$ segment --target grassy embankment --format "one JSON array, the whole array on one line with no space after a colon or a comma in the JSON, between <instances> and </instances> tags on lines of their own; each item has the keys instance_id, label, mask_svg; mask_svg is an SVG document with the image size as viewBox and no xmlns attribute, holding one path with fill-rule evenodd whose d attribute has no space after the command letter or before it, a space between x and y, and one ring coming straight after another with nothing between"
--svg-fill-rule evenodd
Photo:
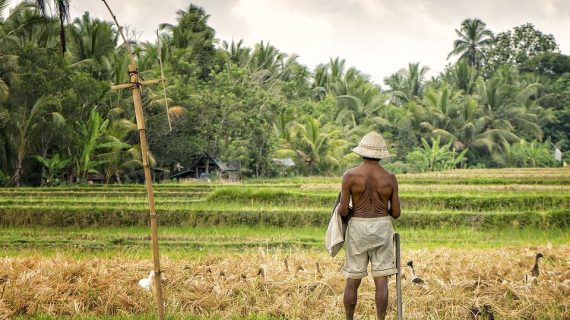
<instances>
[{"instance_id":1,"label":"grassy embankment","mask_svg":"<svg viewBox=\"0 0 570 320\"><path fill-rule=\"evenodd\" d=\"M508 170L468 170L418 175L403 175L399 177L404 216L394 224L411 248L444 246L455 247L492 247L544 242L559 243L568 241L569 237L565 231L570 224L570 170L564 169ZM218 248L239 250L261 246L276 248L320 248L331 208L338 191L339 178L314 177L247 181L242 184L162 184L155 187L163 248L175 254L198 254ZM139 185L121 185L117 186L85 186L81 187L0 189L0 223L3 227L1 242L6 253L18 253L23 249L53 252L60 248L95 254L111 250L125 251L129 254L144 254L147 245L148 221L144 187Z\"/></svg>"}]
</instances>

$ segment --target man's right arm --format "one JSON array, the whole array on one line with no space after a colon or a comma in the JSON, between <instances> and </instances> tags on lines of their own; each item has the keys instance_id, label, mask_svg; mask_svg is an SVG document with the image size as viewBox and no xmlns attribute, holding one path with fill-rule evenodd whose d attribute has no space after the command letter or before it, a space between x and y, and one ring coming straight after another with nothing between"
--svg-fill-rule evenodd
<instances>
[{"instance_id":1,"label":"man's right arm","mask_svg":"<svg viewBox=\"0 0 570 320\"><path fill-rule=\"evenodd\" d=\"M348 215L349 211L350 193L350 181L348 170L343 176L343 178L341 190L341 195L338 212L341 216L345 216Z\"/></svg>"},{"instance_id":2,"label":"man's right arm","mask_svg":"<svg viewBox=\"0 0 570 320\"><path fill-rule=\"evenodd\" d=\"M398 183L396 178L395 175L391 175L392 179L392 195L390 201L390 208L388 213L395 219L399 218L401 213L400 206L400 202L398 192Z\"/></svg>"}]
</instances>

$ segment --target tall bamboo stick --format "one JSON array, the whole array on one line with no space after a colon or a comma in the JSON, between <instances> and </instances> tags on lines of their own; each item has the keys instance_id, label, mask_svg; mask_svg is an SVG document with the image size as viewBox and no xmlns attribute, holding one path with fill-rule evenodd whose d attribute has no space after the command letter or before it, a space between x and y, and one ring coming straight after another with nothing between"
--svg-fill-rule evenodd
<instances>
[{"instance_id":1,"label":"tall bamboo stick","mask_svg":"<svg viewBox=\"0 0 570 320\"><path fill-rule=\"evenodd\" d=\"M157 314L159 320L165 320L165 315L162 288L159 248L158 246L157 217L155 205L149 161L147 140L146 135L144 114L143 112L140 86L143 84L150 84L164 81L164 77L160 80L156 80L140 81L135 59L129 44L115 16L106 1L102 0L112 16L124 41L131 62L128 67L129 79L129 84L121 84L111 87L115 89L130 88L132 94L138 131L139 131L141 154L143 165L147 195L148 199L150 215L151 242L153 257L154 285L157 304Z\"/></svg>"},{"instance_id":2,"label":"tall bamboo stick","mask_svg":"<svg viewBox=\"0 0 570 320\"><path fill-rule=\"evenodd\" d=\"M149 165L147 140L146 138L145 121L142 106L142 101L141 97L138 72L134 64L129 64L128 68L130 77L130 82L136 84L131 88L135 110L136 120L140 138L141 153L144 170L146 188L150 212L151 239L153 256L154 272L155 275L154 280L157 303L158 319L164 320L164 305L163 301L159 249L158 245L157 222L157 217L152 185L152 178Z\"/></svg>"}]
</instances>

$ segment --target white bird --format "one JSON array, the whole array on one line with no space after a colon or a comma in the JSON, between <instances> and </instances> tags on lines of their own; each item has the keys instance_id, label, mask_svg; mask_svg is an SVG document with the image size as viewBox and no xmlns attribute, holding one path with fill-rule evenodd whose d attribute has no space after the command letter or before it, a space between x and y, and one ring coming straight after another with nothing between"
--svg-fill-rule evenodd
<instances>
[{"instance_id":1,"label":"white bird","mask_svg":"<svg viewBox=\"0 0 570 320\"><path fill-rule=\"evenodd\" d=\"M144 279L139 280L138 284L144 289L148 291L150 291L152 283L154 277L154 273L155 272L151 271L148 276L147 278L142 278Z\"/></svg>"}]
</instances>

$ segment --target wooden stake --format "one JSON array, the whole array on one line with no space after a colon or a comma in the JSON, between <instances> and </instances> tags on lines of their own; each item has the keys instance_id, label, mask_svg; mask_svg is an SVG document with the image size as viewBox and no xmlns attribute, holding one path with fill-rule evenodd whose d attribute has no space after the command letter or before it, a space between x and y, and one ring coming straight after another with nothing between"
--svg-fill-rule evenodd
<instances>
[{"instance_id":1,"label":"wooden stake","mask_svg":"<svg viewBox=\"0 0 570 320\"><path fill-rule=\"evenodd\" d=\"M129 80L129 84L121 84L111 87L114 89L121 89L130 88L132 94L138 131L139 131L141 154L143 165L150 215L151 242L153 257L154 285L157 304L157 314L159 320L165 320L165 315L162 288L162 281L160 265L160 259L158 243L158 227L156 210L152 185L152 178L150 170L144 115L143 111L141 93L141 86L143 85L156 83L164 81L164 76L162 79L154 80L140 81L140 80L133 53L127 40L115 16L105 0L102 0L112 16L122 37L131 61L128 67Z\"/></svg>"},{"instance_id":2,"label":"wooden stake","mask_svg":"<svg viewBox=\"0 0 570 320\"><path fill-rule=\"evenodd\" d=\"M135 64L134 56L126 37L123 32L123 29L119 24L116 18L111 9L105 0L102 0L110 13L117 27L120 34L124 41L124 44L128 53L130 59L132 64Z\"/></svg>"},{"instance_id":3,"label":"wooden stake","mask_svg":"<svg viewBox=\"0 0 570 320\"><path fill-rule=\"evenodd\" d=\"M154 280L157 303L158 318L161 320L165 319L161 277L160 262L158 242L157 223L157 217L152 185L152 179L148 157L148 149L146 135L144 114L143 113L139 77L135 64L129 64L128 68L130 77L130 82L134 84L131 89L135 110L136 120L140 138L141 154L143 164L146 188L148 199L150 214L151 240L153 256L154 270L155 275Z\"/></svg>"},{"instance_id":4,"label":"wooden stake","mask_svg":"<svg viewBox=\"0 0 570 320\"><path fill-rule=\"evenodd\" d=\"M402 292L401 283L401 268L400 245L400 237L399 233L394 233L394 241L396 257L396 266L397 270L396 279L396 283L397 305L397 320L403 320Z\"/></svg>"}]
</instances>

